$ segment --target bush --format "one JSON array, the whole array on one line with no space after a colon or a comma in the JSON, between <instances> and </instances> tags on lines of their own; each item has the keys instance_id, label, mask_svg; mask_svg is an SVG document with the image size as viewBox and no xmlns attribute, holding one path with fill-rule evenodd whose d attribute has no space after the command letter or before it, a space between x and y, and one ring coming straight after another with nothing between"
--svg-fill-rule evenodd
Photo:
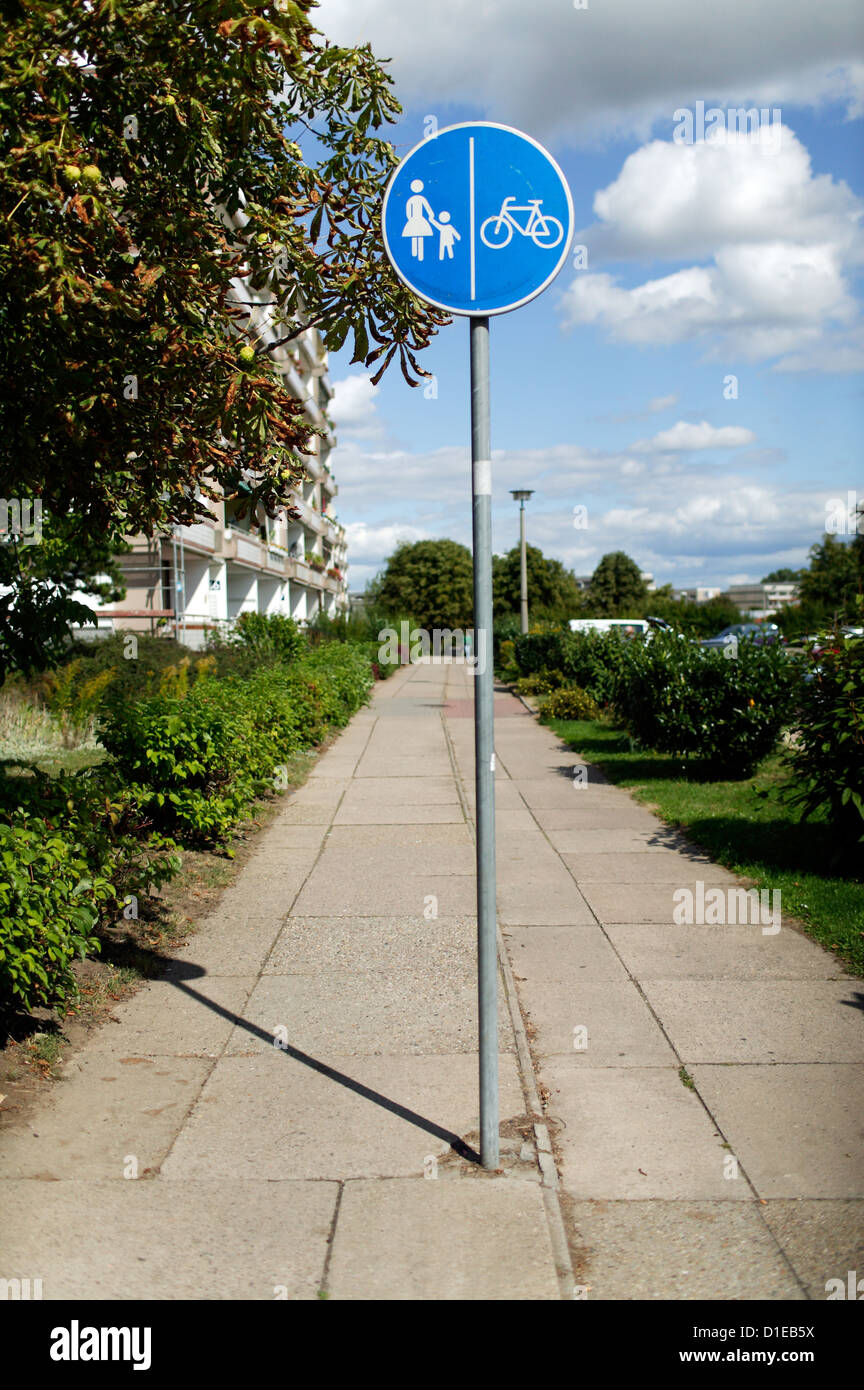
<instances>
[{"instance_id":1,"label":"bush","mask_svg":"<svg viewBox=\"0 0 864 1390\"><path fill-rule=\"evenodd\" d=\"M796 743L786 758L798 784L791 801L802 806L804 817L826 812L836 839L836 860L861 870L861 842L864 838L864 640L843 641L839 638L820 653L818 665L811 680L803 684L799 699Z\"/></svg>"},{"instance_id":2,"label":"bush","mask_svg":"<svg viewBox=\"0 0 864 1390\"><path fill-rule=\"evenodd\" d=\"M545 669L534 674L519 678L515 683L515 688L519 694L531 696L547 695L565 685L565 679L561 671L551 671Z\"/></svg>"},{"instance_id":3,"label":"bush","mask_svg":"<svg viewBox=\"0 0 864 1390\"><path fill-rule=\"evenodd\" d=\"M70 966L75 958L97 948L96 927L112 925L130 894L139 897L172 878L181 864L174 843L150 834L150 825L132 796L114 788L101 768L52 778L38 772L32 777L4 778L0 784L4 811L0 813L0 853L4 871L0 881L0 1008L30 1009L54 1004L76 991Z\"/></svg>"},{"instance_id":4,"label":"bush","mask_svg":"<svg viewBox=\"0 0 864 1390\"><path fill-rule=\"evenodd\" d=\"M630 643L616 685L614 704L633 738L641 744L665 753L686 755L706 760L713 768L746 776L762 758L772 751L791 712L793 697L792 665L780 647L741 643L736 659L728 659L721 650L707 650L694 643L663 634L646 644Z\"/></svg>"},{"instance_id":5,"label":"bush","mask_svg":"<svg viewBox=\"0 0 864 1390\"><path fill-rule=\"evenodd\" d=\"M322 741L330 729L343 726L366 700L374 678L368 658L360 647L332 642L305 653L288 667L277 663L261 668L248 680L232 674L221 679L202 677L184 698L157 696L130 703L108 700L99 735L118 773L162 828L190 843L223 842L257 797L273 786L277 768L291 754Z\"/></svg>"},{"instance_id":6,"label":"bush","mask_svg":"<svg viewBox=\"0 0 864 1390\"><path fill-rule=\"evenodd\" d=\"M551 719L572 720L592 720L599 717L600 711L593 698L577 686L555 690L542 704L540 713L542 721L547 722Z\"/></svg>"},{"instance_id":7,"label":"bush","mask_svg":"<svg viewBox=\"0 0 864 1390\"><path fill-rule=\"evenodd\" d=\"M564 632L557 629L545 631L534 631L516 636L514 640L514 652L516 664L520 672L524 676L536 674L545 669L561 669Z\"/></svg>"},{"instance_id":8,"label":"bush","mask_svg":"<svg viewBox=\"0 0 864 1390\"><path fill-rule=\"evenodd\" d=\"M540 674L547 671L561 671L565 681L587 691L602 707L612 704L619 675L624 666L630 644L617 632L604 633L594 632L575 633L567 630L533 632L519 637L515 644L515 661L523 675Z\"/></svg>"},{"instance_id":9,"label":"bush","mask_svg":"<svg viewBox=\"0 0 864 1390\"><path fill-rule=\"evenodd\" d=\"M92 875L83 850L48 823L19 812L10 824L0 824L0 850L4 871L0 880L0 957L4 967L0 983L0 1000L5 1008L16 1007L26 1010L60 1001L76 989L70 962L97 946L93 933L102 906L114 897L110 881Z\"/></svg>"},{"instance_id":10,"label":"bush","mask_svg":"<svg viewBox=\"0 0 864 1390\"><path fill-rule=\"evenodd\" d=\"M307 647L306 638L294 620L279 614L266 615L255 612L245 612L238 616L231 634L233 641L252 651L260 660L277 661L287 665L297 658Z\"/></svg>"}]
</instances>

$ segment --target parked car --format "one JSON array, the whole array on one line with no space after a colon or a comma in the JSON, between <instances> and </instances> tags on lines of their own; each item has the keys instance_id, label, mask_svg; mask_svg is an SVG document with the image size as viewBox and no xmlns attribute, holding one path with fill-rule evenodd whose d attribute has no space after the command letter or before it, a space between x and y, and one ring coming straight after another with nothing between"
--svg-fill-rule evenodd
<instances>
[{"instance_id":1,"label":"parked car","mask_svg":"<svg viewBox=\"0 0 864 1390\"><path fill-rule=\"evenodd\" d=\"M629 619L572 619L568 621L571 632L599 632L604 633L615 631L626 638L630 639L637 635L645 636L650 630L650 624L651 620L639 618Z\"/></svg>"},{"instance_id":2,"label":"parked car","mask_svg":"<svg viewBox=\"0 0 864 1390\"><path fill-rule=\"evenodd\" d=\"M701 646L710 649L721 649L733 642L752 641L758 646L782 642L782 635L778 626L773 623L743 623L730 625L712 638L701 640Z\"/></svg>"}]
</instances>

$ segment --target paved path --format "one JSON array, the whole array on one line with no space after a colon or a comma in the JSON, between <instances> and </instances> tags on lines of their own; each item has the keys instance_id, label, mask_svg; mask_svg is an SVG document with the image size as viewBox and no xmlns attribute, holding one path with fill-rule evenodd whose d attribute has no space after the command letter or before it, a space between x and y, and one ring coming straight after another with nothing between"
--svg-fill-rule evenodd
<instances>
[{"instance_id":1,"label":"paved path","mask_svg":"<svg viewBox=\"0 0 864 1390\"><path fill-rule=\"evenodd\" d=\"M0 1139L0 1277L42 1277L45 1298L572 1298L566 1227L577 1288L590 1299L823 1299L825 1282L864 1267L861 1242L862 991L825 952L788 927L671 925L675 889L735 889L733 876L703 860L627 795L590 773L510 695L496 697L499 919L506 948L500 1001L503 1174L484 1175L473 1160L477 1142L472 687L464 665L424 665L397 672L327 753L260 840L258 851L163 979L140 991L77 1055L30 1127L7 1123ZM561 1183L545 1148L552 1132Z\"/></svg>"}]
</instances>

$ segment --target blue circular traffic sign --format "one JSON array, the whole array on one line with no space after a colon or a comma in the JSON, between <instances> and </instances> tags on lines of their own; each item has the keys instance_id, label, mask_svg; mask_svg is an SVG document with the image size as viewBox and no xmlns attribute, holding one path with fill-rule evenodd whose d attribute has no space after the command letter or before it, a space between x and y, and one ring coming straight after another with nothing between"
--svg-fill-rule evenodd
<instances>
[{"instance_id":1,"label":"blue circular traffic sign","mask_svg":"<svg viewBox=\"0 0 864 1390\"><path fill-rule=\"evenodd\" d=\"M485 317L518 308L545 290L565 262L573 232L573 205L568 185L556 161L532 137L495 123L466 123L443 128L416 146L397 167L388 184L382 208L382 227L386 252L399 277L425 301L456 314Z\"/></svg>"}]
</instances>

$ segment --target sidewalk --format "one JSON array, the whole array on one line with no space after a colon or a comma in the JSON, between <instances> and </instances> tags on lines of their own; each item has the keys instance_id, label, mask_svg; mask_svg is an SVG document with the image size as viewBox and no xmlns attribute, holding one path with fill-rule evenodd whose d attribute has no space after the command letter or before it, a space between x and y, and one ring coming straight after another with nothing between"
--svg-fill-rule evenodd
<instances>
[{"instance_id":1,"label":"sidewalk","mask_svg":"<svg viewBox=\"0 0 864 1390\"><path fill-rule=\"evenodd\" d=\"M477 1166L472 684L464 665L418 665L384 683L259 840L259 850L162 979L126 1002L75 1058L29 1128L6 1122L0 1134L0 1277L42 1278L45 1298L358 1299L554 1299L573 1296L573 1275L589 1299L823 1299L825 1281L862 1270L862 990L826 953L790 928L671 926L672 892L679 887L736 885L731 875L703 860L623 792L596 779L574 783L575 758L510 695L496 696L499 921L506 946L500 1006L502 1175L487 1176ZM561 1178L545 1150L551 1132Z\"/></svg>"}]
</instances>

